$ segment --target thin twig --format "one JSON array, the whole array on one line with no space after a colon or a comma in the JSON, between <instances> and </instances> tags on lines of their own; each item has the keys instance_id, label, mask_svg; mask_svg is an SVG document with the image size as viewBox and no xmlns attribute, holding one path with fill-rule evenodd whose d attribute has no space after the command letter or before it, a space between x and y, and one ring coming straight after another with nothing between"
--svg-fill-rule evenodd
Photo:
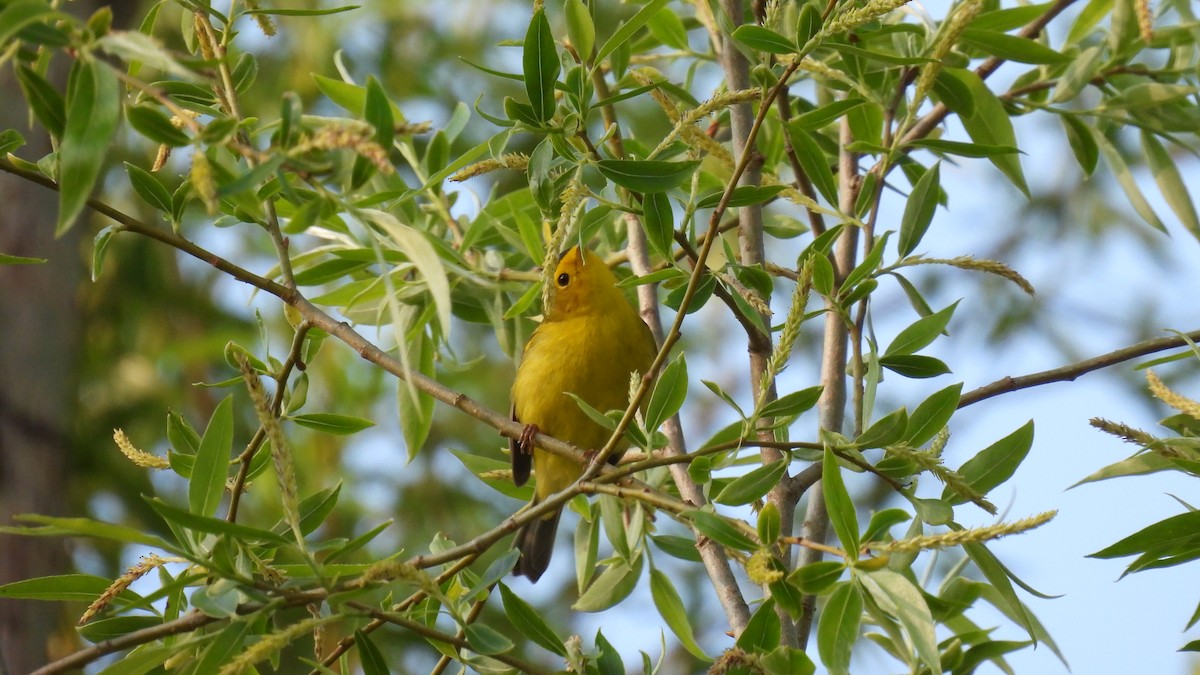
<instances>
[{"instance_id":1,"label":"thin twig","mask_svg":"<svg viewBox=\"0 0 1200 675\"><path fill-rule=\"evenodd\" d=\"M1055 382L1072 381L1085 374L1127 361L1165 350L1187 346L1189 340L1193 342L1200 341L1200 330L1184 334L1148 340L1069 365L1016 377L1005 377L992 383L966 393L959 400L958 408L962 408L992 397Z\"/></svg>"}]
</instances>

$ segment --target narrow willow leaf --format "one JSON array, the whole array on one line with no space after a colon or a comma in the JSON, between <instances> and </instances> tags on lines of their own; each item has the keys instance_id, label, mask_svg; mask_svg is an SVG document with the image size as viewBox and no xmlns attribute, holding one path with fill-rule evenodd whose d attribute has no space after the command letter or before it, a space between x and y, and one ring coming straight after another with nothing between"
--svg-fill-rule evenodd
<instances>
[{"instance_id":1,"label":"narrow willow leaf","mask_svg":"<svg viewBox=\"0 0 1200 675\"><path fill-rule=\"evenodd\" d=\"M171 213L171 194L156 176L135 165L125 162L126 171L133 188L144 201L155 208L165 213Z\"/></svg>"},{"instance_id":2,"label":"narrow willow leaf","mask_svg":"<svg viewBox=\"0 0 1200 675\"><path fill-rule=\"evenodd\" d=\"M294 544L294 540L267 530L230 522L217 518L199 515L194 512L176 508L156 498L147 498L147 502L153 510L170 523L192 531L229 536L235 539L251 542L262 542L277 545Z\"/></svg>"},{"instance_id":3,"label":"narrow willow leaf","mask_svg":"<svg viewBox=\"0 0 1200 675\"><path fill-rule=\"evenodd\" d=\"M822 472L823 495L830 520L849 559L856 560L858 556L859 540L859 529L855 506L845 486L841 473L841 469L831 449L825 448Z\"/></svg>"},{"instance_id":4,"label":"narrow willow leaf","mask_svg":"<svg viewBox=\"0 0 1200 675\"><path fill-rule=\"evenodd\" d=\"M940 162L924 172L909 195L901 221L898 245L900 257L908 256L922 240L931 222L937 207L940 184Z\"/></svg>"},{"instance_id":5,"label":"narrow willow leaf","mask_svg":"<svg viewBox=\"0 0 1200 675\"><path fill-rule=\"evenodd\" d=\"M595 62L598 66L605 58L630 40L635 33L647 24L654 15L667 4L668 0L651 0L644 5L627 21L620 26L603 44L597 52ZM623 69L613 68L618 73Z\"/></svg>"},{"instance_id":6,"label":"narrow willow leaf","mask_svg":"<svg viewBox=\"0 0 1200 675\"><path fill-rule=\"evenodd\" d=\"M118 81L111 68L105 63L92 59L80 59L73 65L69 79L66 103L66 119L61 146L59 150L58 183L60 187L59 212L55 232L57 237L68 230L84 207L103 166L108 157L108 150L118 125L121 107Z\"/></svg>"},{"instance_id":7,"label":"narrow willow leaf","mask_svg":"<svg viewBox=\"0 0 1200 675\"><path fill-rule=\"evenodd\" d=\"M671 252L674 245L673 235L674 231L674 220L673 211L668 196L660 192L645 193L642 203L643 217L643 224L647 239L655 253L666 260L671 259Z\"/></svg>"},{"instance_id":8,"label":"narrow willow leaf","mask_svg":"<svg viewBox=\"0 0 1200 675\"><path fill-rule=\"evenodd\" d=\"M568 653L564 643L549 624L533 607L511 591L504 583L499 584L505 613L515 628L525 637L542 647L562 657L566 657Z\"/></svg>"},{"instance_id":9,"label":"narrow willow leaf","mask_svg":"<svg viewBox=\"0 0 1200 675\"><path fill-rule=\"evenodd\" d=\"M470 623L465 626L465 636L471 648L478 653L486 655L493 655L505 653L513 649L514 645L508 638L486 624L478 623Z\"/></svg>"},{"instance_id":10,"label":"narrow willow leaf","mask_svg":"<svg viewBox=\"0 0 1200 675\"><path fill-rule=\"evenodd\" d=\"M779 617L775 610L775 602L769 597L762 603L751 617L736 643L739 648L745 651L753 653L766 653L779 646L782 634L782 629Z\"/></svg>"},{"instance_id":11,"label":"narrow willow leaf","mask_svg":"<svg viewBox=\"0 0 1200 675\"><path fill-rule=\"evenodd\" d=\"M201 516L211 516L215 513L223 495L228 474L233 438L233 426L232 395L225 397L216 407L200 441L189 481L189 507L192 512Z\"/></svg>"},{"instance_id":12,"label":"narrow willow leaf","mask_svg":"<svg viewBox=\"0 0 1200 675\"><path fill-rule=\"evenodd\" d=\"M539 9L533 16L525 37L523 53L523 69L525 86L534 115L539 122L546 122L552 118L555 110L555 84L561 71L561 65L549 23L543 10Z\"/></svg>"},{"instance_id":13,"label":"narrow willow leaf","mask_svg":"<svg viewBox=\"0 0 1200 675\"><path fill-rule=\"evenodd\" d=\"M807 177L826 201L830 204L838 204L838 193L837 186L829 160L821 147L810 132L800 127L795 121L788 124L788 134L802 168Z\"/></svg>"},{"instance_id":14,"label":"narrow willow leaf","mask_svg":"<svg viewBox=\"0 0 1200 675\"><path fill-rule=\"evenodd\" d=\"M908 422L908 415L905 408L901 408L886 415L875 422L858 437L854 441L856 446L860 449L867 449L885 447L901 439L907 430Z\"/></svg>"},{"instance_id":15,"label":"narrow willow leaf","mask_svg":"<svg viewBox=\"0 0 1200 675\"><path fill-rule=\"evenodd\" d=\"M1070 57L1033 40L1000 32L970 27L963 30L961 37L962 42L1004 60L1030 64L1058 64L1072 59Z\"/></svg>"},{"instance_id":16,"label":"narrow willow leaf","mask_svg":"<svg viewBox=\"0 0 1200 675\"><path fill-rule=\"evenodd\" d=\"M650 589L655 606L659 614L679 640L681 645L690 653L697 658L707 662L712 660L695 641L694 633L682 600L669 577L660 570L652 569L650 573Z\"/></svg>"},{"instance_id":17,"label":"narrow willow leaf","mask_svg":"<svg viewBox=\"0 0 1200 675\"><path fill-rule=\"evenodd\" d=\"M0 585L0 598L51 601L74 601L91 602L104 593L113 582L108 579L92 575L70 574L27 579Z\"/></svg>"},{"instance_id":18,"label":"narrow willow leaf","mask_svg":"<svg viewBox=\"0 0 1200 675\"><path fill-rule=\"evenodd\" d=\"M788 581L794 584L807 594L820 594L831 588L840 578L846 569L845 563L836 561L818 561L798 568L789 575Z\"/></svg>"},{"instance_id":19,"label":"narrow willow leaf","mask_svg":"<svg viewBox=\"0 0 1200 675\"><path fill-rule=\"evenodd\" d=\"M309 413L289 417L289 419L305 427L316 430L337 435L347 435L359 432L376 424L366 419L330 413Z\"/></svg>"},{"instance_id":20,"label":"narrow willow leaf","mask_svg":"<svg viewBox=\"0 0 1200 675\"><path fill-rule=\"evenodd\" d=\"M911 355L927 346L943 333L958 304L958 300L946 308L928 316L922 317L901 331L885 350L884 356Z\"/></svg>"},{"instance_id":21,"label":"narrow willow leaf","mask_svg":"<svg viewBox=\"0 0 1200 675\"><path fill-rule=\"evenodd\" d=\"M17 76L19 84L33 113L52 136L59 138L63 135L66 117L64 100L62 96L44 77L34 70L22 65L17 68ZM5 155L12 150L4 150Z\"/></svg>"},{"instance_id":22,"label":"narrow willow leaf","mask_svg":"<svg viewBox=\"0 0 1200 675\"><path fill-rule=\"evenodd\" d=\"M378 647L373 644L368 635L359 630L355 630L355 644L358 650L360 663L363 669L364 675L388 675L390 671L382 654Z\"/></svg>"},{"instance_id":23,"label":"narrow willow leaf","mask_svg":"<svg viewBox=\"0 0 1200 675\"><path fill-rule=\"evenodd\" d=\"M678 412L686 398L688 386L688 376L686 362L682 351L672 362L667 365L656 383L647 408L645 417L647 428L652 431L656 429L666 420Z\"/></svg>"},{"instance_id":24,"label":"narrow willow leaf","mask_svg":"<svg viewBox=\"0 0 1200 675\"><path fill-rule=\"evenodd\" d=\"M1175 464L1172 460L1153 453L1148 452L1139 454L1121 461L1108 465L1084 478L1071 486L1073 488L1083 484L1118 477L1143 475L1176 468Z\"/></svg>"},{"instance_id":25,"label":"narrow willow leaf","mask_svg":"<svg viewBox=\"0 0 1200 675\"><path fill-rule=\"evenodd\" d=\"M676 187L689 180L699 165L699 161L690 161L678 162L658 160L625 160L607 159L598 161L596 165L602 175L622 187L637 192L644 193L665 192Z\"/></svg>"},{"instance_id":26,"label":"narrow willow leaf","mask_svg":"<svg viewBox=\"0 0 1200 675\"><path fill-rule=\"evenodd\" d=\"M567 0L564 6L568 38L582 63L588 63L595 43L595 28L590 9L582 0Z\"/></svg>"},{"instance_id":27,"label":"narrow willow leaf","mask_svg":"<svg viewBox=\"0 0 1200 675\"><path fill-rule=\"evenodd\" d=\"M863 610L863 600L860 589L854 582L844 582L839 585L830 597L820 615L817 633L817 644L822 663L829 671L830 675L848 675L853 646L858 636Z\"/></svg>"},{"instance_id":28,"label":"narrow willow leaf","mask_svg":"<svg viewBox=\"0 0 1200 675\"><path fill-rule=\"evenodd\" d=\"M723 518L711 512L695 510L686 513L685 516L691 520L699 532L728 548L748 551L757 549L757 544L751 539Z\"/></svg>"},{"instance_id":29,"label":"narrow willow leaf","mask_svg":"<svg viewBox=\"0 0 1200 675\"><path fill-rule=\"evenodd\" d=\"M861 577L864 588L880 606L897 618L904 627L915 647L918 655L928 669L935 675L939 675L942 671L934 620L920 589L912 581L892 570L886 568L867 572Z\"/></svg>"},{"instance_id":30,"label":"narrow willow leaf","mask_svg":"<svg viewBox=\"0 0 1200 675\"><path fill-rule=\"evenodd\" d=\"M1120 152L1104 134L1095 128L1087 127L1095 143L1099 148L1115 178L1121 186L1135 212L1146 222L1157 229L1163 232L1167 231L1165 227L1140 189L1131 171Z\"/></svg>"},{"instance_id":31,"label":"narrow willow leaf","mask_svg":"<svg viewBox=\"0 0 1200 675\"><path fill-rule=\"evenodd\" d=\"M41 264L47 262L47 259L41 258L18 256L0 253L0 265L20 265ZM112 230L109 228L105 228L111 236ZM96 279L93 275L93 281Z\"/></svg>"},{"instance_id":32,"label":"narrow willow leaf","mask_svg":"<svg viewBox=\"0 0 1200 675\"><path fill-rule=\"evenodd\" d=\"M621 560L607 567L593 582L573 605L572 609L582 612L598 612L609 608L622 601L632 592L640 578L643 565L643 556L637 556L632 567L625 560Z\"/></svg>"},{"instance_id":33,"label":"narrow willow leaf","mask_svg":"<svg viewBox=\"0 0 1200 675\"><path fill-rule=\"evenodd\" d=\"M1142 146L1147 159L1147 163L1164 198L1171 209L1193 236L1200 239L1200 225L1195 206L1174 160L1152 132L1143 129L1142 136Z\"/></svg>"},{"instance_id":34,"label":"narrow willow leaf","mask_svg":"<svg viewBox=\"0 0 1200 675\"><path fill-rule=\"evenodd\" d=\"M919 447L932 438L946 426L957 408L961 396L962 382L945 388L933 394L920 404L910 416L907 431L903 440L914 447Z\"/></svg>"},{"instance_id":35,"label":"narrow willow leaf","mask_svg":"<svg viewBox=\"0 0 1200 675\"><path fill-rule=\"evenodd\" d=\"M1032 420L980 452L967 462L959 469L959 473L971 488L980 494L986 494L992 489L1008 480L1023 461L1031 448L1034 436L1034 424ZM954 494L948 487L943 493L942 498L953 504L963 503L967 499Z\"/></svg>"},{"instance_id":36,"label":"narrow willow leaf","mask_svg":"<svg viewBox=\"0 0 1200 675\"><path fill-rule=\"evenodd\" d=\"M784 36L769 29L755 24L743 24L732 32L731 37L755 50L775 54L789 54L797 51L796 45Z\"/></svg>"},{"instance_id":37,"label":"narrow willow leaf","mask_svg":"<svg viewBox=\"0 0 1200 675\"><path fill-rule=\"evenodd\" d=\"M948 80L955 80L959 93L969 98L969 104L964 104L961 99L942 99L945 104L958 113L966 130L974 142L981 144L1018 147L1011 119L998 98L975 73L963 69L947 68L941 72ZM988 158L1026 197L1030 194L1018 157L1006 154ZM944 91L954 87L947 87Z\"/></svg>"},{"instance_id":38,"label":"narrow willow leaf","mask_svg":"<svg viewBox=\"0 0 1200 675\"><path fill-rule=\"evenodd\" d=\"M780 460L757 468L744 475L737 478L727 484L713 499L716 503L733 506L748 504L765 496L780 480L787 468L788 460Z\"/></svg>"}]
</instances>

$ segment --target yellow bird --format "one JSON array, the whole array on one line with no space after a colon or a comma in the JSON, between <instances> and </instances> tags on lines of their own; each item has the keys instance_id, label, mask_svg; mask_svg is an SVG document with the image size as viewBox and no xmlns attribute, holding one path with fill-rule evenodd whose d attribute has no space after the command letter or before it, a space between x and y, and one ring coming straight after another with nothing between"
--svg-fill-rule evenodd
<instances>
[{"instance_id":1,"label":"yellow bird","mask_svg":"<svg viewBox=\"0 0 1200 675\"><path fill-rule=\"evenodd\" d=\"M513 420L526 424L521 440L510 439L513 474L517 486L526 483L532 466L536 473L535 504L573 484L583 471L577 462L534 448L531 439L536 430L588 450L600 450L611 432L589 418L569 394L573 394L601 412L628 406L631 373L647 374L658 351L653 335L616 284L617 280L601 258L589 250L574 246L561 257L553 277L556 292L548 314L526 344L511 392ZM529 523L518 532L514 544L522 553L514 572L536 582L549 565L561 510ZM627 444L622 444L612 458L615 462Z\"/></svg>"}]
</instances>

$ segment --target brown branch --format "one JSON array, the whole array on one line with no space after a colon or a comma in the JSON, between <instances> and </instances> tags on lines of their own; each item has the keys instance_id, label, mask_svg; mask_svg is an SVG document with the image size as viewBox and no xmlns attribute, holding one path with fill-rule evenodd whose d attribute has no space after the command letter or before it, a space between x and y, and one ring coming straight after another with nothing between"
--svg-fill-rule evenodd
<instances>
[{"instance_id":1,"label":"brown branch","mask_svg":"<svg viewBox=\"0 0 1200 675\"><path fill-rule=\"evenodd\" d=\"M962 408L992 397L1055 382L1073 381L1082 375L1130 360L1169 349L1187 346L1189 340L1193 342L1200 341L1200 330L1176 336L1152 339L1072 364L1053 369L1016 377L1005 377L992 383L964 394L960 399L958 408Z\"/></svg>"},{"instance_id":2,"label":"brown branch","mask_svg":"<svg viewBox=\"0 0 1200 675\"><path fill-rule=\"evenodd\" d=\"M49 663L35 671L30 675L50 675L79 669L103 656L169 636L193 631L218 619L205 615L196 609L174 620L128 633L119 637L99 642L87 648L82 649L56 661Z\"/></svg>"}]
</instances>

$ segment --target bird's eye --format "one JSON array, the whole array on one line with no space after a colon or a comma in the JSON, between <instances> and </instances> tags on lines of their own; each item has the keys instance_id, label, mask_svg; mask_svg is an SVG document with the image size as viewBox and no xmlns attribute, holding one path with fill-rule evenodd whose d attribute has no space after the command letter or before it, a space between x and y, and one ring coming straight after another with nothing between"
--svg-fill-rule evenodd
<instances>
[{"instance_id":1,"label":"bird's eye","mask_svg":"<svg viewBox=\"0 0 1200 675\"><path fill-rule=\"evenodd\" d=\"M570 280L570 275L564 272L557 276L557 281L558 285L565 288L568 284Z\"/></svg>"}]
</instances>

